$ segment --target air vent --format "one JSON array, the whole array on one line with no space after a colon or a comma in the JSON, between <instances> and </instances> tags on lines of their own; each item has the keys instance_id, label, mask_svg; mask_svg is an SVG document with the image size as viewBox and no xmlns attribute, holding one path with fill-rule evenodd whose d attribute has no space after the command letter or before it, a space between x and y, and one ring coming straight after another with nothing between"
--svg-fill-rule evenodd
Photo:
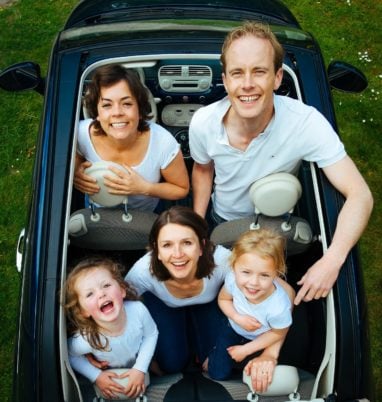
<instances>
[{"instance_id":1,"label":"air vent","mask_svg":"<svg viewBox=\"0 0 382 402\"><path fill-rule=\"evenodd\" d=\"M205 92L210 88L212 81L212 71L209 66L199 65L165 65L160 68L158 72L159 85L164 90L168 92L176 92L180 93L187 92Z\"/></svg>"},{"instance_id":2,"label":"air vent","mask_svg":"<svg viewBox=\"0 0 382 402\"><path fill-rule=\"evenodd\" d=\"M207 66L189 66L189 75L192 76L206 76L208 77L212 75L211 69Z\"/></svg>"},{"instance_id":3,"label":"air vent","mask_svg":"<svg viewBox=\"0 0 382 402\"><path fill-rule=\"evenodd\" d=\"M159 73L160 76L178 76L182 75L182 66L165 66L160 68Z\"/></svg>"}]
</instances>

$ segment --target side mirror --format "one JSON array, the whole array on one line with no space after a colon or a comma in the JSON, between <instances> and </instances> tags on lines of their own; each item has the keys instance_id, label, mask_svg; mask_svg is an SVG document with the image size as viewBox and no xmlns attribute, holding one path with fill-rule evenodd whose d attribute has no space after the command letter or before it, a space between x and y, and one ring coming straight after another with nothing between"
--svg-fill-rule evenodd
<instances>
[{"instance_id":1,"label":"side mirror","mask_svg":"<svg viewBox=\"0 0 382 402\"><path fill-rule=\"evenodd\" d=\"M329 64L328 69L328 74L329 82L332 88L346 92L359 93L366 89L368 85L367 79L363 72L358 69L350 64L340 61L334 61Z\"/></svg>"},{"instance_id":2,"label":"side mirror","mask_svg":"<svg viewBox=\"0 0 382 402\"><path fill-rule=\"evenodd\" d=\"M43 95L45 90L45 84L44 80L41 76L40 67L39 65L33 62L28 61L15 64L10 66L4 70L0 71L0 88L11 92L29 90L34 90L39 93Z\"/></svg>"}]
</instances>

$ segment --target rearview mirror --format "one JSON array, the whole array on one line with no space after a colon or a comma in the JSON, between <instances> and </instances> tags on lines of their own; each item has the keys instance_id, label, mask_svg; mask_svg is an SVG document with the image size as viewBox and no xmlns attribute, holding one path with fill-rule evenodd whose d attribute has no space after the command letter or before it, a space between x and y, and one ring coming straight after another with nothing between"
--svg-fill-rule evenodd
<instances>
[{"instance_id":1,"label":"rearview mirror","mask_svg":"<svg viewBox=\"0 0 382 402\"><path fill-rule=\"evenodd\" d=\"M39 65L33 62L27 61L28 62L23 62L12 65L5 69L0 72L0 88L10 92L29 90L34 90L41 94L44 94L45 86L44 80L41 76L40 67Z\"/></svg>"},{"instance_id":2,"label":"rearview mirror","mask_svg":"<svg viewBox=\"0 0 382 402\"><path fill-rule=\"evenodd\" d=\"M366 89L368 85L367 79L363 72L358 69L350 64L340 61L334 61L329 64L328 70L328 74L329 82L332 88L346 92L359 93Z\"/></svg>"}]
</instances>

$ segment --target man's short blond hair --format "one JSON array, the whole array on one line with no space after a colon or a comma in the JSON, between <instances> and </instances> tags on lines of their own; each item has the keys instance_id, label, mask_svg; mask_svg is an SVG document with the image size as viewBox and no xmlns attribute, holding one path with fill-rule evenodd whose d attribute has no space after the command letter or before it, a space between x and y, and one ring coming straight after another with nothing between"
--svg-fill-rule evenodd
<instances>
[{"instance_id":1,"label":"man's short blond hair","mask_svg":"<svg viewBox=\"0 0 382 402\"><path fill-rule=\"evenodd\" d=\"M257 22L250 21L246 21L241 25L235 28L230 32L227 35L223 44L222 49L220 60L221 60L223 72L225 73L226 69L226 54L229 48L234 41L241 38L248 36L253 36L257 38L264 39L269 41L274 51L274 65L275 73L281 68L284 56L284 50L280 43L271 29L269 25Z\"/></svg>"}]
</instances>

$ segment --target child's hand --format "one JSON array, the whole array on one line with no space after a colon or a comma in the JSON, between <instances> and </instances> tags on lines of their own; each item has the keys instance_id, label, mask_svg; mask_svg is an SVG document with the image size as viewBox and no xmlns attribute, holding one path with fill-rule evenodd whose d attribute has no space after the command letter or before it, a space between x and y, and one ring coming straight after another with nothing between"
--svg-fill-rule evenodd
<instances>
[{"instance_id":1,"label":"child's hand","mask_svg":"<svg viewBox=\"0 0 382 402\"><path fill-rule=\"evenodd\" d=\"M107 371L105 372L101 372L99 376L98 376L96 380L96 384L103 395L105 397L108 399L112 399L116 397L117 397L116 393L124 393L124 387L123 387L113 380L113 378L118 378L119 376L111 371Z\"/></svg>"},{"instance_id":2,"label":"child's hand","mask_svg":"<svg viewBox=\"0 0 382 402\"><path fill-rule=\"evenodd\" d=\"M89 353L85 355L88 361L94 366L102 370L107 369L109 366L109 362L107 361L98 361L94 356L92 353Z\"/></svg>"},{"instance_id":3,"label":"child's hand","mask_svg":"<svg viewBox=\"0 0 382 402\"><path fill-rule=\"evenodd\" d=\"M237 362L240 362L244 360L248 355L249 354L246 349L246 345L234 345L236 346L231 346L227 348L227 351L231 357L231 358Z\"/></svg>"},{"instance_id":4,"label":"child's hand","mask_svg":"<svg viewBox=\"0 0 382 402\"><path fill-rule=\"evenodd\" d=\"M261 327L261 323L255 318L251 316L247 315L246 315L239 314L235 315L234 320L239 326L247 331L254 331L260 328Z\"/></svg>"},{"instance_id":5,"label":"child's hand","mask_svg":"<svg viewBox=\"0 0 382 402\"><path fill-rule=\"evenodd\" d=\"M119 376L119 378L123 378L128 377L129 381L127 386L124 390L123 393L127 396L131 398L137 397L145 392L145 375L142 371L135 369L129 369L124 373Z\"/></svg>"}]
</instances>

